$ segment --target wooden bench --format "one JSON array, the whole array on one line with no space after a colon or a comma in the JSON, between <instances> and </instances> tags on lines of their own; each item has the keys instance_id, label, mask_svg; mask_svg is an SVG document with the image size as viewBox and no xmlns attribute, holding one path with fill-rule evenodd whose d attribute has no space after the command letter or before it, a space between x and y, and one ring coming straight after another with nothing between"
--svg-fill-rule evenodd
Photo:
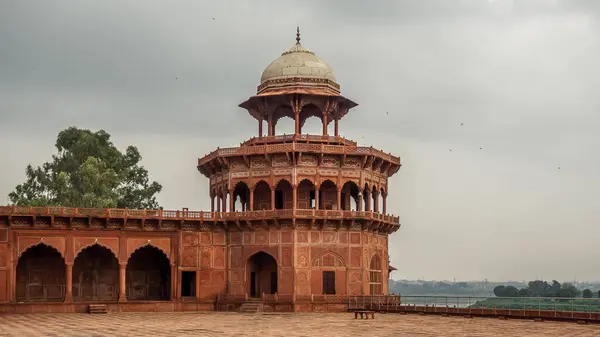
<instances>
[{"instance_id":1,"label":"wooden bench","mask_svg":"<svg viewBox=\"0 0 600 337\"><path fill-rule=\"evenodd\" d=\"M359 313L362 320L363 318L363 317L367 319L369 318L369 315L371 315L371 318L374 319L374 311L366 310L356 310L355 312L354 310L355 320L356 318L357 320Z\"/></svg>"}]
</instances>

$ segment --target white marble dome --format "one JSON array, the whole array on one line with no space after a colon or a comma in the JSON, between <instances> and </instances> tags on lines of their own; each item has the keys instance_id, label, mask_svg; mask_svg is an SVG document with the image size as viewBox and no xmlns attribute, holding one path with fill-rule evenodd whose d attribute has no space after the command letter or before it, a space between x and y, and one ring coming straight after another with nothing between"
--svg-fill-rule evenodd
<instances>
[{"instance_id":1,"label":"white marble dome","mask_svg":"<svg viewBox=\"0 0 600 337\"><path fill-rule=\"evenodd\" d=\"M294 46L283 53L280 57L269 64L262 74L261 79L261 84L267 81L281 79L297 77L306 78L325 79L336 82L336 78L332 68L327 63L310 51L301 45L298 37L298 41Z\"/></svg>"}]
</instances>

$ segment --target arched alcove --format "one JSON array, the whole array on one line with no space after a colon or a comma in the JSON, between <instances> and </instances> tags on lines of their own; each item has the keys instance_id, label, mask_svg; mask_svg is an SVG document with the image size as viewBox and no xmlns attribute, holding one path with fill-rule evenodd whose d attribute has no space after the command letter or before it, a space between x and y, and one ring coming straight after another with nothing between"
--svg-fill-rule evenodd
<instances>
[{"instance_id":1,"label":"arched alcove","mask_svg":"<svg viewBox=\"0 0 600 337\"><path fill-rule=\"evenodd\" d=\"M383 295L383 272L382 268L381 259L376 253L371 259L369 267L369 271L370 293L372 295Z\"/></svg>"},{"instance_id":2,"label":"arched alcove","mask_svg":"<svg viewBox=\"0 0 600 337\"><path fill-rule=\"evenodd\" d=\"M271 189L268 183L262 180L255 185L253 200L253 210L271 210Z\"/></svg>"},{"instance_id":3,"label":"arched alcove","mask_svg":"<svg viewBox=\"0 0 600 337\"><path fill-rule=\"evenodd\" d=\"M342 209L345 210L358 211L358 205L361 201L359 197L359 189L357 184L353 181L347 181L342 188L342 197L341 195L342 203Z\"/></svg>"},{"instance_id":4,"label":"arched alcove","mask_svg":"<svg viewBox=\"0 0 600 337\"><path fill-rule=\"evenodd\" d=\"M297 191L297 209L313 209L316 207L315 198L316 197L315 192L315 186L312 181L308 179L304 179L298 184Z\"/></svg>"},{"instance_id":5,"label":"arched alcove","mask_svg":"<svg viewBox=\"0 0 600 337\"><path fill-rule=\"evenodd\" d=\"M234 207L233 212L238 211L248 211L248 207L250 192L248 185L245 182L241 181L236 184L233 193L234 203Z\"/></svg>"},{"instance_id":6,"label":"arched alcove","mask_svg":"<svg viewBox=\"0 0 600 337\"><path fill-rule=\"evenodd\" d=\"M340 205L337 205L337 186L333 181L329 180L325 180L319 187L319 209L323 210L327 210L340 209Z\"/></svg>"},{"instance_id":7,"label":"arched alcove","mask_svg":"<svg viewBox=\"0 0 600 337\"><path fill-rule=\"evenodd\" d=\"M80 251L75 259L72 271L72 277L73 287L72 291L74 301L107 301L118 300L119 290L119 265L117 259L112 251L97 244L95 244Z\"/></svg>"},{"instance_id":8,"label":"arched alcove","mask_svg":"<svg viewBox=\"0 0 600 337\"><path fill-rule=\"evenodd\" d=\"M276 259L270 254L261 251L252 255L248 260L246 264L246 291L250 297L260 297L263 293L268 294L273 294L277 293L278 285L278 271Z\"/></svg>"},{"instance_id":9,"label":"arched alcove","mask_svg":"<svg viewBox=\"0 0 600 337\"><path fill-rule=\"evenodd\" d=\"M127 264L126 291L128 300L170 300L171 269L169 260L165 253L157 248L150 245L147 245L136 250L130 257Z\"/></svg>"},{"instance_id":10,"label":"arched alcove","mask_svg":"<svg viewBox=\"0 0 600 337\"><path fill-rule=\"evenodd\" d=\"M41 243L27 249L19 258L16 273L16 296L18 302L33 302L37 301L46 302L59 302L64 300L66 285L66 268L64 259L60 253L55 249L43 243Z\"/></svg>"},{"instance_id":11,"label":"arched alcove","mask_svg":"<svg viewBox=\"0 0 600 337\"><path fill-rule=\"evenodd\" d=\"M275 190L275 209L293 209L293 188L289 181L282 179L277 184Z\"/></svg>"}]
</instances>

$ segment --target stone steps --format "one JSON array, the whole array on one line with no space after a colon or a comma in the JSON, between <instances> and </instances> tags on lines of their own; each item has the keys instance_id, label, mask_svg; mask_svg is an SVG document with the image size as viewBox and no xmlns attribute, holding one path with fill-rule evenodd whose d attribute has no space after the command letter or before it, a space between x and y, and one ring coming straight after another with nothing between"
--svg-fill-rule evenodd
<instances>
[{"instance_id":1,"label":"stone steps","mask_svg":"<svg viewBox=\"0 0 600 337\"><path fill-rule=\"evenodd\" d=\"M262 302L259 298L255 300L249 300L244 303L240 306L239 312L248 313L254 313L261 312L263 311L263 307Z\"/></svg>"},{"instance_id":2,"label":"stone steps","mask_svg":"<svg viewBox=\"0 0 600 337\"><path fill-rule=\"evenodd\" d=\"M92 304L88 305L88 310L90 314L107 314L108 312L107 306L103 304Z\"/></svg>"}]
</instances>

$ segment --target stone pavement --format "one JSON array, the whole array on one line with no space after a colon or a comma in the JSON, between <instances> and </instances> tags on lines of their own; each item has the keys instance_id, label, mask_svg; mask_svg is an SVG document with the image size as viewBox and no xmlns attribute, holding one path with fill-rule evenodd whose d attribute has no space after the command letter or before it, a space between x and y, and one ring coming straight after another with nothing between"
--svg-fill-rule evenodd
<instances>
[{"instance_id":1,"label":"stone pavement","mask_svg":"<svg viewBox=\"0 0 600 337\"><path fill-rule=\"evenodd\" d=\"M537 322L526 320L502 320L491 318L474 318L389 314L375 314L375 320L355 320L353 313L265 313L251 314L208 312L169 312L167 313L114 313L102 315L78 314L52 314L0 315L0 336L58 336L62 337L81 336L125 336L129 337L146 336L156 337L167 336L283 336L287 337L300 336L316 336L320 337L339 336L456 336L517 336L521 337L540 336L560 336L579 337L600 335L600 326L557 322Z\"/></svg>"}]
</instances>

